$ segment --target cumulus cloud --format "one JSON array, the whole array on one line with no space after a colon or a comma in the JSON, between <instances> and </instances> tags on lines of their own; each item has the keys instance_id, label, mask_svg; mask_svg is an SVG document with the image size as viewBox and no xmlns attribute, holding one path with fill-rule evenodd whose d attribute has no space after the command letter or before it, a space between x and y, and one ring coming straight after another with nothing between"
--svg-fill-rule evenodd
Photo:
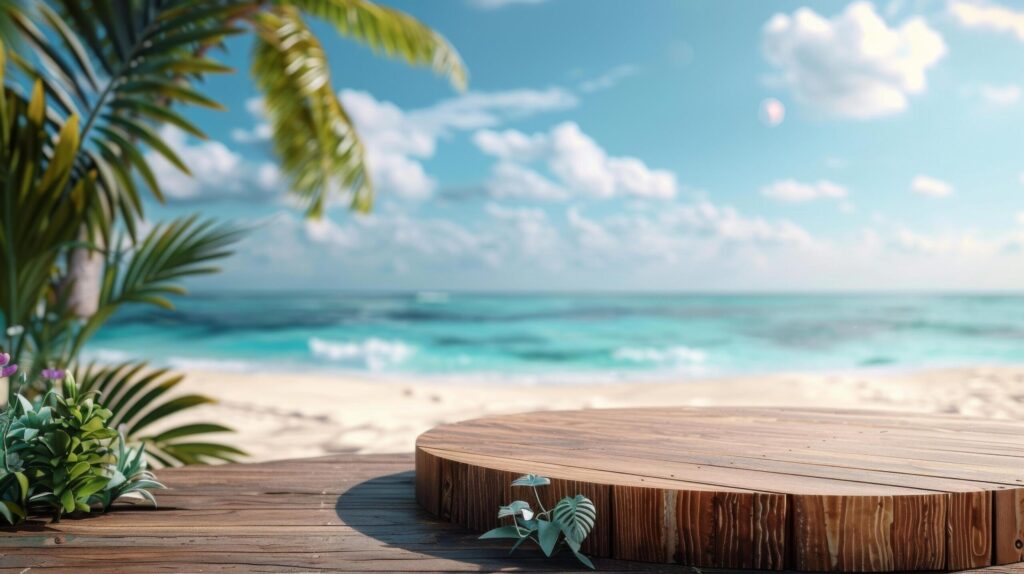
<instances>
[{"instance_id":1,"label":"cumulus cloud","mask_svg":"<svg viewBox=\"0 0 1024 574\"><path fill-rule=\"evenodd\" d=\"M496 274L503 274L502 286L520 284L540 288L539 277L578 277L580 272L599 271L599 275L622 275L625 270L644 268L656 270L678 265L681 270L692 262L748 268L752 260L766 254L812 251L819 248L809 233L792 222L751 216L734 208L703 201L687 204L670 204L648 209L627 209L600 216L586 214L580 206L537 208L492 201L473 207L473 216L454 220L446 210L466 207L442 207L428 214L402 211L413 204L397 205L366 215L330 213L320 221L305 221L298 212L281 211L248 240L242 251L244 259L231 263L237 273L251 273L250 269L272 267L278 277L289 277L289 281L324 280L338 269L344 269L346 279L352 287L365 280L380 282L397 276L416 284L423 277L439 277L465 286L462 279L477 278L493 287Z\"/></svg>"},{"instance_id":2,"label":"cumulus cloud","mask_svg":"<svg viewBox=\"0 0 1024 574\"><path fill-rule=\"evenodd\" d=\"M954 0L948 4L949 13L964 27L1014 34L1018 40L1024 41L1024 11L1015 10L999 4L981 1L970 1Z\"/></svg>"},{"instance_id":3,"label":"cumulus cloud","mask_svg":"<svg viewBox=\"0 0 1024 574\"><path fill-rule=\"evenodd\" d=\"M1018 102L1021 95L1021 87L1012 84L1003 86L989 85L982 85L979 89L980 96L988 103L997 106L1008 106Z\"/></svg>"},{"instance_id":4,"label":"cumulus cloud","mask_svg":"<svg viewBox=\"0 0 1024 574\"><path fill-rule=\"evenodd\" d=\"M534 170L519 164L507 161L499 161L492 169L492 177L487 186L489 193L496 198L516 198L559 201L568 199L571 195L565 188L553 182Z\"/></svg>"},{"instance_id":5,"label":"cumulus cloud","mask_svg":"<svg viewBox=\"0 0 1024 574\"><path fill-rule=\"evenodd\" d=\"M675 174L666 170L653 169L637 158L611 156L574 122L565 122L554 127L548 132L529 135L513 130L499 132L484 130L475 134L474 141L483 152L501 159L487 185L493 195L507 197L511 196L538 197L538 192L523 187L526 166L538 159L542 159L560 187L569 193L541 193L548 199L564 199L570 194L592 198L628 197L654 199L671 199L679 193ZM531 179L544 178L539 173L529 170ZM516 165L522 169L510 169L508 165ZM550 186L545 186L548 192L554 189Z\"/></svg>"},{"instance_id":6,"label":"cumulus cloud","mask_svg":"<svg viewBox=\"0 0 1024 574\"><path fill-rule=\"evenodd\" d=\"M457 132L477 130L497 126L504 122L538 113L571 108L577 104L576 97L560 88L545 90L514 90L499 92L472 92L440 102L430 107L406 111L390 102L378 100L366 92L343 90L340 96L351 116L366 146L368 164L379 190L409 199L423 199L430 196L437 188L437 180L427 173L422 162L435 156L438 140Z\"/></svg>"},{"instance_id":7,"label":"cumulus cloud","mask_svg":"<svg viewBox=\"0 0 1024 574\"><path fill-rule=\"evenodd\" d=\"M911 191L916 194L928 197L938 198L947 197L955 191L952 185L936 178L925 175L917 175L911 182Z\"/></svg>"},{"instance_id":8,"label":"cumulus cloud","mask_svg":"<svg viewBox=\"0 0 1024 574\"><path fill-rule=\"evenodd\" d=\"M852 3L841 13L829 19L805 7L790 15L777 13L763 27L763 51L767 60L777 71L775 81L791 89L797 99L837 116L863 119L893 114L907 109L909 96L926 91L926 73L944 57L947 50L943 38L920 17L910 18L898 26L890 27L879 15L872 4L862 1Z\"/></svg>"},{"instance_id":9,"label":"cumulus cloud","mask_svg":"<svg viewBox=\"0 0 1024 574\"><path fill-rule=\"evenodd\" d=\"M257 123L250 129L235 128L231 132L231 138L235 141L241 143L256 143L270 140L272 135L271 125L266 121L265 112L265 105L262 97L253 97L246 100L245 107L248 112L256 119Z\"/></svg>"},{"instance_id":10,"label":"cumulus cloud","mask_svg":"<svg viewBox=\"0 0 1024 574\"><path fill-rule=\"evenodd\" d=\"M523 162L529 162L539 157L547 147L547 138L545 134L538 134L528 135L515 130L507 130L499 132L488 130L482 130L475 133L473 137L474 143L485 153L502 159Z\"/></svg>"},{"instance_id":11,"label":"cumulus cloud","mask_svg":"<svg viewBox=\"0 0 1024 574\"><path fill-rule=\"evenodd\" d=\"M183 131L173 126L165 125L160 130L160 136L179 156L190 169L192 176L184 174L157 152L152 151L146 152L146 158L167 197L171 199L184 200L218 199L232 197L241 198L266 197L276 194L284 194L286 188L278 168L272 162L255 162L247 159L218 141L194 141Z\"/></svg>"},{"instance_id":12,"label":"cumulus cloud","mask_svg":"<svg viewBox=\"0 0 1024 574\"><path fill-rule=\"evenodd\" d=\"M609 70L600 76L583 81L579 85L579 90L585 93L590 93L607 90L613 88L625 79L635 75L639 72L639 68L634 65L620 65Z\"/></svg>"},{"instance_id":13,"label":"cumulus cloud","mask_svg":"<svg viewBox=\"0 0 1024 574\"><path fill-rule=\"evenodd\" d=\"M843 199L847 197L848 193L845 187L826 180L821 180L811 183L805 183L790 179L775 182L761 189L762 195L778 201L793 203L807 202L819 199Z\"/></svg>"}]
</instances>

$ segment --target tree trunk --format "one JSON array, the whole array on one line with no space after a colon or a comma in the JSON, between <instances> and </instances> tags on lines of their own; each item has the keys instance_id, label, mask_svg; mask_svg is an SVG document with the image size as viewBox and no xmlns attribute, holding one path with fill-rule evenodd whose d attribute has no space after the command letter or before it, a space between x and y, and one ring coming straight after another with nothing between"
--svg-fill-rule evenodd
<instances>
[{"instance_id":1,"label":"tree trunk","mask_svg":"<svg viewBox=\"0 0 1024 574\"><path fill-rule=\"evenodd\" d=\"M66 293L69 312L80 318L88 318L97 312L102 281L104 254L92 249L82 248L74 248L68 258L68 271L64 286L69 289Z\"/></svg>"}]
</instances>

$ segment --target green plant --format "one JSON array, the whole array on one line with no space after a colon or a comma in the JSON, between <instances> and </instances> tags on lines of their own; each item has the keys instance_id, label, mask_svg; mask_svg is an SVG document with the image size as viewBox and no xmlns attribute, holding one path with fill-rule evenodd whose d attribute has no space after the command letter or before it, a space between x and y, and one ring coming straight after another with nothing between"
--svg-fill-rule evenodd
<instances>
[{"instance_id":1,"label":"green plant","mask_svg":"<svg viewBox=\"0 0 1024 574\"><path fill-rule=\"evenodd\" d=\"M71 373L47 369L45 377L60 383L60 390L52 390L33 403L18 392L0 420L3 426L2 448L3 464L0 475L0 515L12 524L45 510L57 521L65 514L75 512L89 513L95 506L105 511L116 499L129 494L140 495L156 503L146 489L163 488L147 470L143 452L126 449L124 441L108 423L113 413L93 399L93 393L81 393Z\"/></svg>"},{"instance_id":2,"label":"green plant","mask_svg":"<svg viewBox=\"0 0 1024 574\"><path fill-rule=\"evenodd\" d=\"M252 73L265 98L274 147L291 184L289 191L302 200L310 217L320 216L333 189L348 195L352 209L366 211L372 207L373 187L366 168L363 145L332 85L324 50L306 21L311 17L328 23L341 34L386 55L431 68L462 89L467 75L458 54L441 35L405 13L362 0L41 0L37 2L0 1L0 38L9 40L0 55L0 323L8 340L0 346L32 376L51 366L75 367L84 344L120 309L131 304L173 305L171 296L183 294L182 278L216 272L215 261L227 256L239 230L187 217L140 232L146 195L163 202L163 191L149 163L150 150L187 174L189 167L160 135L160 126L173 125L200 139L207 136L181 112L184 106L223 108L198 89L209 75L234 72L210 56L230 35L253 33ZM229 430L216 423L185 425L154 435L142 435L140 427L210 400L204 397L171 398L147 383L129 402L110 395L110 409L132 443L145 439L160 464L184 464L230 459L243 451L204 439L184 442L180 439ZM96 388L134 393L146 376L142 363L98 372ZM29 400L44 394L48 388L32 386L23 390Z\"/></svg>"},{"instance_id":3,"label":"green plant","mask_svg":"<svg viewBox=\"0 0 1024 574\"><path fill-rule=\"evenodd\" d=\"M151 432L153 425L163 422L180 412L200 405L214 403L212 399L203 395L193 394L177 395L166 398L185 377L163 369L153 369L141 362L104 366L91 365L75 370L75 376L83 390L96 392L105 398L114 414L110 425L121 430L130 444L143 444L148 450L149 456L162 465L169 466L175 462L194 464L221 461L230 462L245 454L242 450L220 443L192 440L197 436L230 432L230 428L216 423L195 423L166 427L156 432Z\"/></svg>"},{"instance_id":4,"label":"green plant","mask_svg":"<svg viewBox=\"0 0 1024 574\"><path fill-rule=\"evenodd\" d=\"M531 540L539 546L546 556L551 557L564 545L568 547L579 561L589 568L594 569L592 561L580 551L583 542L593 528L596 521L597 513L594 503L588 498L579 494L573 497L564 497L550 510L545 509L537 488L550 485L550 479L538 475L528 474L518 478L511 483L513 487L526 487L532 489L539 511L535 512L527 501L517 500L508 505L499 507L498 518L511 518L512 524L498 527L481 535L480 539L512 539L516 540L510 552L514 552L524 541Z\"/></svg>"},{"instance_id":5,"label":"green plant","mask_svg":"<svg viewBox=\"0 0 1024 574\"><path fill-rule=\"evenodd\" d=\"M126 439L123 434L119 434L117 460L113 476L102 491L96 495L105 513L117 499L128 496L138 496L149 501L156 507L156 500L148 489L164 489L164 485L158 482L154 474L148 470L148 463L144 444L136 448L128 448Z\"/></svg>"}]
</instances>

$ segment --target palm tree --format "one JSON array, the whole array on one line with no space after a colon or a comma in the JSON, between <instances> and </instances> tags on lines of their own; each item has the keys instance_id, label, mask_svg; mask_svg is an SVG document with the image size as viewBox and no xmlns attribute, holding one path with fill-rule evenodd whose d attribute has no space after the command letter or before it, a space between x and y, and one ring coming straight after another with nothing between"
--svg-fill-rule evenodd
<instances>
[{"instance_id":1,"label":"palm tree","mask_svg":"<svg viewBox=\"0 0 1024 574\"><path fill-rule=\"evenodd\" d=\"M217 271L211 263L227 255L240 233L234 228L192 218L174 221L140 234L144 195L163 201L161 186L147 162L145 149L159 154L187 174L188 166L160 136L158 128L167 123L202 139L207 136L181 113L182 106L223 107L197 89L206 75L234 72L211 56L230 35L254 33L251 71L264 98L275 150L293 194L303 202L309 217L320 217L330 194L342 194L356 211L372 208L373 186L366 167L362 143L332 84L325 51L306 23L310 17L332 24L339 33L384 55L431 68L462 90L467 76L460 57L444 37L405 13L364 0L45 0L29 6L17 0L0 0L0 37L7 41L1 128L0 262L7 278L0 282L0 308L9 336L7 351L36 370L51 364L73 365L83 344L122 306L141 303L171 308L170 296L183 293L180 278ZM152 454L167 464L229 458L239 451L214 443L183 442L203 433L228 430L217 424L186 425L155 435L141 435L143 426L210 399L194 395L160 402L179 379L163 371L151 372L141 363L80 369L81 386L106 392L114 399L130 439L146 441ZM62 176L51 181L40 179L52 172ZM19 130L33 134L31 141L21 137Z\"/></svg>"}]
</instances>

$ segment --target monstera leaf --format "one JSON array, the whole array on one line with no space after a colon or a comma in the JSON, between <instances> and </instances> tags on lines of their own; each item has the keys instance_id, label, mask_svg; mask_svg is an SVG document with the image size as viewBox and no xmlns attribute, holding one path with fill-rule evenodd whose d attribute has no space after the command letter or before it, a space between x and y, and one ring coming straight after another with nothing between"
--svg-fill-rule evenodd
<instances>
[{"instance_id":1,"label":"monstera leaf","mask_svg":"<svg viewBox=\"0 0 1024 574\"><path fill-rule=\"evenodd\" d=\"M550 478L532 474L528 474L519 477L512 482L512 486L516 486L533 487L550 485Z\"/></svg>"},{"instance_id":2,"label":"monstera leaf","mask_svg":"<svg viewBox=\"0 0 1024 574\"><path fill-rule=\"evenodd\" d=\"M559 524L570 546L577 552L581 544L593 528L596 521L597 512L594 503L588 498L579 494L573 497L566 497L560 500L553 509L552 516L555 522Z\"/></svg>"}]
</instances>

